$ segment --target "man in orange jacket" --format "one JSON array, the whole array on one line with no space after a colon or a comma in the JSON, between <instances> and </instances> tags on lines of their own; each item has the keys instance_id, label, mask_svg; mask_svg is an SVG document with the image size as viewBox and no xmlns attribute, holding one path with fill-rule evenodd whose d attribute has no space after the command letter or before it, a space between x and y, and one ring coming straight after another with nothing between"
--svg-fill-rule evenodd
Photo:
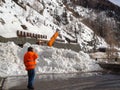
<instances>
[{"instance_id":1,"label":"man in orange jacket","mask_svg":"<svg viewBox=\"0 0 120 90\"><path fill-rule=\"evenodd\" d=\"M27 88L30 89L34 89L33 85L34 81L35 74L36 60L38 58L38 54L34 52L33 53L33 48L32 47L28 47L28 51L25 53L24 58L24 64L28 73L28 84Z\"/></svg>"}]
</instances>

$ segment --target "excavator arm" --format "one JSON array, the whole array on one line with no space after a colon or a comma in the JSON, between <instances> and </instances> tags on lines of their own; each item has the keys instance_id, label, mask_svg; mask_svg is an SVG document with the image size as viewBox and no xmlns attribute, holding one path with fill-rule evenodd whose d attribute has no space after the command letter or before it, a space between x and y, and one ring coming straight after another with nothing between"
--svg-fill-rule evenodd
<instances>
[{"instance_id":1,"label":"excavator arm","mask_svg":"<svg viewBox=\"0 0 120 90\"><path fill-rule=\"evenodd\" d=\"M58 31L57 30L48 42L47 45L51 47L55 41L58 35L59 35Z\"/></svg>"}]
</instances>

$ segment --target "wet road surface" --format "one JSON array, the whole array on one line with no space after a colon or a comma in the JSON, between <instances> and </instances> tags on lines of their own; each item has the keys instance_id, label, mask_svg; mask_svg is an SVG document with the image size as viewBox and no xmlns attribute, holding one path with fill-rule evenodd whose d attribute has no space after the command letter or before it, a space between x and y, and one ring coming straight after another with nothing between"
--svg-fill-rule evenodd
<instances>
[{"instance_id":1,"label":"wet road surface","mask_svg":"<svg viewBox=\"0 0 120 90\"><path fill-rule=\"evenodd\" d=\"M94 72L90 72L88 73L80 73L64 74L46 74L36 75L35 83L34 88L35 86L35 90L120 90L120 74L112 73ZM5 90L27 90L26 85L27 87L27 76L21 76L17 77L10 77L5 80L4 85L2 89Z\"/></svg>"}]
</instances>

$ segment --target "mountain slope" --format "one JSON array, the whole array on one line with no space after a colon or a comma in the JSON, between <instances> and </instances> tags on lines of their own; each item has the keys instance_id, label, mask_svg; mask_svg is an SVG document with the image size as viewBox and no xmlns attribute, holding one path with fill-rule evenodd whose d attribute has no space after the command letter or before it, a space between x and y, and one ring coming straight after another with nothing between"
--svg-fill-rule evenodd
<instances>
[{"instance_id":1,"label":"mountain slope","mask_svg":"<svg viewBox=\"0 0 120 90\"><path fill-rule=\"evenodd\" d=\"M109 1L107 0L72 0L68 1L70 0L65 0L64 2L67 6L71 8L78 13L79 16L82 17L83 21L84 25L85 24L93 30L95 31L93 32L97 32L96 33L104 38L106 38L107 35L105 34L108 33L106 29L109 29L107 28L112 29L109 31L112 31L115 35L114 34L115 41L116 39L119 43L120 35L119 37L120 32L119 27L120 29L120 7L116 5L115 5ZM81 12L80 13L80 9L78 10L79 7L81 7L81 6L85 8L86 9L88 9L86 13L86 14L88 14L83 16ZM85 11L84 9L83 11Z\"/></svg>"},{"instance_id":2,"label":"mountain slope","mask_svg":"<svg viewBox=\"0 0 120 90\"><path fill-rule=\"evenodd\" d=\"M1 15L0 22L1 22L0 26L1 28L0 35L6 37L16 37L16 30L29 31L29 32L43 34L48 35L48 41L57 29L60 31L60 39L64 40L69 43L67 40L68 38L71 40L75 40L79 43L82 50L86 50L88 51L96 47L96 48L102 45L102 46L106 46L104 39L107 41L106 38L107 34L106 33L105 28L108 28L112 30L114 28L116 33L115 34L116 36L119 35L118 27L119 25L119 19L118 14L120 13L116 10L118 9L119 11L119 8L106 0L101 0L100 2L95 0L83 0L85 1L79 0L61 0L57 1L53 0L5 0L4 2L2 1L0 6L1 10L0 17ZM27 27L27 30L26 30L20 26L23 25ZM111 12L115 15L109 16L109 14ZM112 10L111 5L114 6ZM104 8L108 7L109 5L109 8L105 9ZM11 20L8 16L12 17ZM101 25L105 25L102 28ZM113 27L109 27L110 26L115 26ZM110 12L109 12L106 11L110 11ZM14 34L9 34L12 33Z\"/></svg>"}]
</instances>

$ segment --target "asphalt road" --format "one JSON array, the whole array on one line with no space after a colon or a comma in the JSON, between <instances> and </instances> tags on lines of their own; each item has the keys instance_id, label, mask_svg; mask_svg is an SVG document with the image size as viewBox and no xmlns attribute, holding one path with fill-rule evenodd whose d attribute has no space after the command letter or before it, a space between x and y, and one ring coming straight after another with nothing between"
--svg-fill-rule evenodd
<instances>
[{"instance_id":1,"label":"asphalt road","mask_svg":"<svg viewBox=\"0 0 120 90\"><path fill-rule=\"evenodd\" d=\"M64 74L46 74L36 75L35 83L34 88L35 86L35 90L120 90L120 74L112 73L94 72L90 72L88 73L80 73ZM27 76L19 76L15 77L8 77L5 81L4 86L1 88L4 90L27 90L26 85L27 87Z\"/></svg>"}]
</instances>

